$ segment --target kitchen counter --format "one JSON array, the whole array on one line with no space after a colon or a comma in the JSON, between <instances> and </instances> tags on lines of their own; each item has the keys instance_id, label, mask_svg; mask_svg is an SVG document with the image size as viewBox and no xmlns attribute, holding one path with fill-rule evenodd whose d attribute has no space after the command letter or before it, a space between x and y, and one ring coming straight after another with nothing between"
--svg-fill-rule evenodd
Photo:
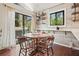
<instances>
[{"instance_id":1,"label":"kitchen counter","mask_svg":"<svg viewBox=\"0 0 79 59\"><path fill-rule=\"evenodd\" d=\"M71 31L74 36L75 36L78 41L79 41L79 29L64 29L60 30L52 30L55 31L65 31L66 34L66 31Z\"/></svg>"},{"instance_id":2,"label":"kitchen counter","mask_svg":"<svg viewBox=\"0 0 79 59\"><path fill-rule=\"evenodd\" d=\"M79 30L71 30L71 31L78 41L79 41Z\"/></svg>"},{"instance_id":3,"label":"kitchen counter","mask_svg":"<svg viewBox=\"0 0 79 59\"><path fill-rule=\"evenodd\" d=\"M58 30L54 29L51 29L52 31L64 31L66 34L66 31L71 31L78 41L79 41L79 29L71 29L73 28L69 29L68 28L66 29L62 29ZM48 30L48 29L44 29L47 30ZM41 30L43 30L42 28ZM50 29L49 29L49 30L50 30Z\"/></svg>"},{"instance_id":4,"label":"kitchen counter","mask_svg":"<svg viewBox=\"0 0 79 59\"><path fill-rule=\"evenodd\" d=\"M79 29L63 29L58 31L71 31L74 36L75 36L78 41L79 41Z\"/></svg>"}]
</instances>

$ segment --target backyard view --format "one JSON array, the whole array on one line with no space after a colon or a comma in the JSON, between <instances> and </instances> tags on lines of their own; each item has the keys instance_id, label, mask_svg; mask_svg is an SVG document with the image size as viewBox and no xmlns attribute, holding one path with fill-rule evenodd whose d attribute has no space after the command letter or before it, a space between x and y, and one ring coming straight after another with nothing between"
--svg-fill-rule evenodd
<instances>
[{"instance_id":1,"label":"backyard view","mask_svg":"<svg viewBox=\"0 0 79 59\"><path fill-rule=\"evenodd\" d=\"M24 18L24 22L25 28L29 29L27 30L30 31L31 31L31 18L32 20L31 16L25 16Z\"/></svg>"},{"instance_id":2,"label":"backyard view","mask_svg":"<svg viewBox=\"0 0 79 59\"><path fill-rule=\"evenodd\" d=\"M17 13L15 15L15 27L16 37L19 36L21 36L25 34L26 33L31 31L31 18L32 20L31 16L21 14Z\"/></svg>"},{"instance_id":3,"label":"backyard view","mask_svg":"<svg viewBox=\"0 0 79 59\"><path fill-rule=\"evenodd\" d=\"M58 11L60 12L51 13L50 16L50 24L51 26L58 25L64 25L64 11Z\"/></svg>"}]
</instances>

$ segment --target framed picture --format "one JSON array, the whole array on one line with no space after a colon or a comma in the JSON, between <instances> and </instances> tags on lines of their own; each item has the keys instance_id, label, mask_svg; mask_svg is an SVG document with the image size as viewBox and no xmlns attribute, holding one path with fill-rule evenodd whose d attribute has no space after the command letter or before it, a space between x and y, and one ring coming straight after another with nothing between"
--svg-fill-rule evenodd
<instances>
[{"instance_id":1,"label":"framed picture","mask_svg":"<svg viewBox=\"0 0 79 59\"><path fill-rule=\"evenodd\" d=\"M56 12L53 13L50 13L50 26L57 26L64 25L64 10Z\"/></svg>"}]
</instances>

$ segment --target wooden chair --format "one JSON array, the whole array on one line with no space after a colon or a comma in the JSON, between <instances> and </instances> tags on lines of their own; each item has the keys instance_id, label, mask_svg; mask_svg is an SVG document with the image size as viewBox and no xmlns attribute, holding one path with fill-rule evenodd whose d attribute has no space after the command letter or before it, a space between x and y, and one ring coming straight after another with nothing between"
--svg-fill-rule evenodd
<instances>
[{"instance_id":1,"label":"wooden chair","mask_svg":"<svg viewBox=\"0 0 79 59\"><path fill-rule=\"evenodd\" d=\"M39 50L44 51L41 53L45 54L43 53L47 53L47 56L50 55L49 50L51 50L53 56L53 46L54 38L55 37L51 36L47 38L44 38L40 39L39 46Z\"/></svg>"},{"instance_id":2,"label":"wooden chair","mask_svg":"<svg viewBox=\"0 0 79 59\"><path fill-rule=\"evenodd\" d=\"M22 53L23 56L30 55L30 54L32 51L33 50L32 39L29 39L24 36L20 36L22 37L18 37L18 41L20 45L19 57Z\"/></svg>"},{"instance_id":3,"label":"wooden chair","mask_svg":"<svg viewBox=\"0 0 79 59\"><path fill-rule=\"evenodd\" d=\"M47 55L50 55L49 50L51 50L50 53L51 51L52 55L54 54L53 50L53 46L54 38L53 36L49 36L47 40L47 47L48 45L47 50Z\"/></svg>"}]
</instances>

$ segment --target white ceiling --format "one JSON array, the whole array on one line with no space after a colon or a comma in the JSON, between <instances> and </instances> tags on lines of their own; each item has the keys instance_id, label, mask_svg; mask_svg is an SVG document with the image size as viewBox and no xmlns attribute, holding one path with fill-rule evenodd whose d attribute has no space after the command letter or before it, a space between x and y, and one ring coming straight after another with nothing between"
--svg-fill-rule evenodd
<instances>
[{"instance_id":1,"label":"white ceiling","mask_svg":"<svg viewBox=\"0 0 79 59\"><path fill-rule=\"evenodd\" d=\"M61 3L25 3L26 6L30 8L28 9L31 9L33 11L40 11L48 8L53 7Z\"/></svg>"}]
</instances>

